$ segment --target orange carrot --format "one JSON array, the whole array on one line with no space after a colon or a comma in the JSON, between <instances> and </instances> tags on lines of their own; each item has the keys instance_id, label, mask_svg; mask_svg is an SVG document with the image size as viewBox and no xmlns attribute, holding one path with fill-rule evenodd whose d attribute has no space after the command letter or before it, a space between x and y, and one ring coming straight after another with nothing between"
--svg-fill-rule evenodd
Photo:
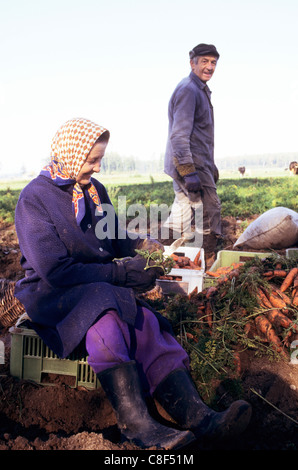
<instances>
[{"instance_id":1,"label":"orange carrot","mask_svg":"<svg viewBox=\"0 0 298 470\"><path fill-rule=\"evenodd\" d=\"M296 268L293 268L289 271L280 288L280 290L281 292L285 292L290 286L294 280L298 273L298 268L294 267Z\"/></svg>"},{"instance_id":2,"label":"orange carrot","mask_svg":"<svg viewBox=\"0 0 298 470\"><path fill-rule=\"evenodd\" d=\"M244 329L245 334L248 335L250 333L252 326L251 322L249 322L245 324Z\"/></svg>"},{"instance_id":3,"label":"orange carrot","mask_svg":"<svg viewBox=\"0 0 298 470\"><path fill-rule=\"evenodd\" d=\"M188 332L186 332L186 334L187 338L191 339L195 342L197 343L198 342L198 338L192 334Z\"/></svg>"},{"instance_id":4,"label":"orange carrot","mask_svg":"<svg viewBox=\"0 0 298 470\"><path fill-rule=\"evenodd\" d=\"M220 268L219 268L215 271L206 271L206 275L207 274L214 277L220 277L222 275L227 274L230 270L230 268L228 267L222 267Z\"/></svg>"},{"instance_id":5,"label":"orange carrot","mask_svg":"<svg viewBox=\"0 0 298 470\"><path fill-rule=\"evenodd\" d=\"M196 286L189 294L188 296L191 300L191 298L196 296L198 293L198 287Z\"/></svg>"},{"instance_id":6,"label":"orange carrot","mask_svg":"<svg viewBox=\"0 0 298 470\"><path fill-rule=\"evenodd\" d=\"M231 273L232 277L238 275L239 275L239 270L237 269L243 265L243 263L233 263L229 266L226 266L220 267L215 271L206 271L206 274L217 278L228 274Z\"/></svg>"},{"instance_id":7,"label":"orange carrot","mask_svg":"<svg viewBox=\"0 0 298 470\"><path fill-rule=\"evenodd\" d=\"M200 267L201 265L201 260L200 258L201 250L199 250L195 257L193 263L194 261L194 264Z\"/></svg>"},{"instance_id":8,"label":"orange carrot","mask_svg":"<svg viewBox=\"0 0 298 470\"><path fill-rule=\"evenodd\" d=\"M239 269L237 268L235 268L231 270L228 274L229 279L232 279L234 277L238 277L240 273Z\"/></svg>"},{"instance_id":9,"label":"orange carrot","mask_svg":"<svg viewBox=\"0 0 298 470\"><path fill-rule=\"evenodd\" d=\"M272 325L267 318L263 315L259 315L255 318L255 322L258 329L261 333L263 333L269 342L277 351L284 355L285 355L284 351L282 349L282 344L279 338L275 332L272 326Z\"/></svg>"},{"instance_id":10,"label":"orange carrot","mask_svg":"<svg viewBox=\"0 0 298 470\"><path fill-rule=\"evenodd\" d=\"M206 304L206 311L205 309L206 315L206 319L208 324L210 328L212 328L213 316L213 314L210 302L208 301Z\"/></svg>"},{"instance_id":11,"label":"orange carrot","mask_svg":"<svg viewBox=\"0 0 298 470\"><path fill-rule=\"evenodd\" d=\"M224 284L229 281L229 278L226 274L225 276L221 276L218 280L219 281L217 281L219 285L220 285Z\"/></svg>"},{"instance_id":12,"label":"orange carrot","mask_svg":"<svg viewBox=\"0 0 298 470\"><path fill-rule=\"evenodd\" d=\"M189 261L189 265L190 269L199 270L201 270L201 267L197 264L194 262L190 260Z\"/></svg>"},{"instance_id":13,"label":"orange carrot","mask_svg":"<svg viewBox=\"0 0 298 470\"><path fill-rule=\"evenodd\" d=\"M275 269L273 273L274 273L274 276L281 277L286 277L287 273L285 270L281 270Z\"/></svg>"},{"instance_id":14,"label":"orange carrot","mask_svg":"<svg viewBox=\"0 0 298 470\"><path fill-rule=\"evenodd\" d=\"M274 269L276 270L264 272L263 275L263 276L268 278L271 277L286 277L287 273L285 270L279 269Z\"/></svg>"},{"instance_id":15,"label":"orange carrot","mask_svg":"<svg viewBox=\"0 0 298 470\"><path fill-rule=\"evenodd\" d=\"M297 334L290 330L289 330L283 340L283 344L284 343L286 347L290 347L291 343L293 340L293 334L294 336Z\"/></svg>"},{"instance_id":16,"label":"orange carrot","mask_svg":"<svg viewBox=\"0 0 298 470\"><path fill-rule=\"evenodd\" d=\"M277 294L283 299L285 303L289 305L291 304L291 300L290 297L283 292L280 291L280 289L276 288L274 289Z\"/></svg>"},{"instance_id":17,"label":"orange carrot","mask_svg":"<svg viewBox=\"0 0 298 470\"><path fill-rule=\"evenodd\" d=\"M268 272L264 272L263 275L265 277L273 277L273 271L266 271Z\"/></svg>"},{"instance_id":18,"label":"orange carrot","mask_svg":"<svg viewBox=\"0 0 298 470\"><path fill-rule=\"evenodd\" d=\"M290 327L297 332L298 332L298 325L295 324L291 319L287 317L277 309L273 309L273 310L268 311L267 316L271 324L276 324L274 325L280 326L284 328L290 328Z\"/></svg>"},{"instance_id":19,"label":"orange carrot","mask_svg":"<svg viewBox=\"0 0 298 470\"><path fill-rule=\"evenodd\" d=\"M204 309L205 309L205 305L199 305L197 308L197 313L201 314Z\"/></svg>"},{"instance_id":20,"label":"orange carrot","mask_svg":"<svg viewBox=\"0 0 298 470\"><path fill-rule=\"evenodd\" d=\"M268 298L262 290L260 287L258 290L258 297L260 305L260 306L270 308L268 309L272 308L272 306Z\"/></svg>"},{"instance_id":21,"label":"orange carrot","mask_svg":"<svg viewBox=\"0 0 298 470\"><path fill-rule=\"evenodd\" d=\"M240 352L234 351L233 354L234 361L235 371L238 376L241 374L241 361L239 353Z\"/></svg>"},{"instance_id":22,"label":"orange carrot","mask_svg":"<svg viewBox=\"0 0 298 470\"><path fill-rule=\"evenodd\" d=\"M267 295L268 299L273 307L279 308L281 309L286 308L287 305L285 301L273 290Z\"/></svg>"},{"instance_id":23,"label":"orange carrot","mask_svg":"<svg viewBox=\"0 0 298 470\"><path fill-rule=\"evenodd\" d=\"M218 272L206 271L206 274L212 277L219 277L220 274L216 273Z\"/></svg>"},{"instance_id":24,"label":"orange carrot","mask_svg":"<svg viewBox=\"0 0 298 470\"><path fill-rule=\"evenodd\" d=\"M214 286L212 286L208 288L206 294L206 298L208 299L217 292L217 288Z\"/></svg>"},{"instance_id":25,"label":"orange carrot","mask_svg":"<svg viewBox=\"0 0 298 470\"><path fill-rule=\"evenodd\" d=\"M297 289L294 297L292 302L293 306L298 307L298 289Z\"/></svg>"}]
</instances>

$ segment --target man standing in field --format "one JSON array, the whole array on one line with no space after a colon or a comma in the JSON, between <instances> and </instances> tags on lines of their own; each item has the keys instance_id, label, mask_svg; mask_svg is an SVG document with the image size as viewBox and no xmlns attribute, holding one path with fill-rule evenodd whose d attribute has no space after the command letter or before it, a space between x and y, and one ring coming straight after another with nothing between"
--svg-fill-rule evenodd
<instances>
[{"instance_id":1,"label":"man standing in field","mask_svg":"<svg viewBox=\"0 0 298 470\"><path fill-rule=\"evenodd\" d=\"M214 162L214 124L213 107L211 103L211 92L207 84L212 77L216 67L219 55L214 45L200 44L190 51L189 55L190 59L191 73L178 84L171 97L168 109L169 129L164 168L165 172L173 178L173 185L175 197L171 213L164 226L190 239L195 235L190 233L191 220L196 212L196 226L195 231L196 239L202 241L203 233L213 240L214 252L222 247L223 240L221 226L221 205L217 194L216 185L218 178L218 171ZM203 219L199 216L199 212L203 213Z\"/></svg>"}]
</instances>

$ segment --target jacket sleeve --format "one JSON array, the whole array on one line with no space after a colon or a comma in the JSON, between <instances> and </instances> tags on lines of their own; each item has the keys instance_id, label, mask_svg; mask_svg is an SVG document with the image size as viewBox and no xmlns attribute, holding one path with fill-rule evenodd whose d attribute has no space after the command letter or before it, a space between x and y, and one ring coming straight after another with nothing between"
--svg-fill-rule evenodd
<instances>
[{"instance_id":1,"label":"jacket sleeve","mask_svg":"<svg viewBox=\"0 0 298 470\"><path fill-rule=\"evenodd\" d=\"M195 95L191 89L187 87L184 87L177 91L173 104L173 121L170 135L170 139L173 151L173 157L180 165L189 164L193 164L192 153L190 147L190 140L193 129L196 104L196 99Z\"/></svg>"},{"instance_id":2,"label":"jacket sleeve","mask_svg":"<svg viewBox=\"0 0 298 470\"><path fill-rule=\"evenodd\" d=\"M114 283L114 263L110 262L105 264L97 263L84 263L76 261L69 255L65 245L61 240L44 206L38 204L33 198L29 199L23 198L19 199L16 209L15 218L16 229L19 241L20 248L23 256L25 269L29 272L35 271L38 277L53 287L63 287L72 285L96 282L103 282Z\"/></svg>"},{"instance_id":3,"label":"jacket sleeve","mask_svg":"<svg viewBox=\"0 0 298 470\"><path fill-rule=\"evenodd\" d=\"M114 248L117 254L117 258L130 257L134 257L136 254L135 249L139 248L142 241L144 237L142 238L136 233L131 233L124 227L119 224L119 220L116 213L113 208L115 220L115 239ZM99 185L99 184L96 180L94 183L100 193L101 199L107 204L113 207L112 203L106 189L103 185Z\"/></svg>"}]
</instances>

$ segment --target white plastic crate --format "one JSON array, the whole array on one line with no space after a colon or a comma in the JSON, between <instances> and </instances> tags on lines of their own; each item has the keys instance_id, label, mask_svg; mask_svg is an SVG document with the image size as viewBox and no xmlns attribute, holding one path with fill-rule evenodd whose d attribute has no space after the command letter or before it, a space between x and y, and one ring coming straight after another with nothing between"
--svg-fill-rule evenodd
<instances>
[{"instance_id":1,"label":"white plastic crate","mask_svg":"<svg viewBox=\"0 0 298 470\"><path fill-rule=\"evenodd\" d=\"M174 280L158 279L156 282L161 288L164 294L177 293L190 294L193 290L197 288L198 292L201 292L203 288L203 279L205 268L204 249L196 247L181 247L175 251L174 254L188 257L192 261L193 261L200 250L201 270L196 270L179 268L173 268L168 275L171 276L177 276L181 278L181 280ZM167 255L169 251L169 246L165 246L165 254Z\"/></svg>"}]
</instances>

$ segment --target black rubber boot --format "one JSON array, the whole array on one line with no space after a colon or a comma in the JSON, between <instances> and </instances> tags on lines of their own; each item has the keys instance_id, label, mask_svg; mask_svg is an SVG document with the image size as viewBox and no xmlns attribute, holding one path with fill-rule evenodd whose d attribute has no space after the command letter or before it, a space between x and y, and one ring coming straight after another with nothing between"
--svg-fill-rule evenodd
<instances>
[{"instance_id":1,"label":"black rubber boot","mask_svg":"<svg viewBox=\"0 0 298 470\"><path fill-rule=\"evenodd\" d=\"M204 437L208 439L227 439L239 434L245 430L249 423L251 416L251 408L250 404L242 400L235 401L228 409L222 412L216 412L203 403L188 372L182 369L177 369L168 375L158 386L154 393L154 397L164 409L176 422L182 429L188 429L192 431L197 438Z\"/></svg>"},{"instance_id":2,"label":"black rubber boot","mask_svg":"<svg viewBox=\"0 0 298 470\"><path fill-rule=\"evenodd\" d=\"M143 394L135 362L131 361L109 369L97 374L97 376L111 404L116 415L118 426L121 432L122 441L131 441L141 448L156 447L163 449L181 449L195 440L193 433L189 431L182 431L170 428L159 423L150 416Z\"/></svg>"}]
</instances>

